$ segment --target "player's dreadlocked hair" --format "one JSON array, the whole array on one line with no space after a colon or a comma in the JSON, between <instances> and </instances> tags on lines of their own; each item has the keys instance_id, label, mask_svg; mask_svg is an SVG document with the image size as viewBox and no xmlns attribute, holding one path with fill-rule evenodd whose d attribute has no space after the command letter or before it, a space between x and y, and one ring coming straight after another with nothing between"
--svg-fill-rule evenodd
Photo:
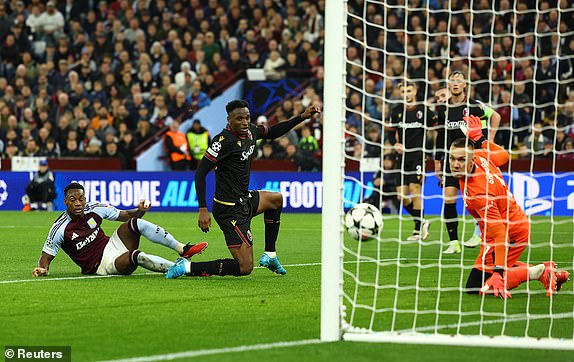
<instances>
[{"instance_id":1,"label":"player's dreadlocked hair","mask_svg":"<svg viewBox=\"0 0 574 362\"><path fill-rule=\"evenodd\" d=\"M250 106L249 105L246 101L242 100L233 100L226 105L226 111L228 115L234 110L238 108L247 108Z\"/></svg>"},{"instance_id":2,"label":"player's dreadlocked hair","mask_svg":"<svg viewBox=\"0 0 574 362\"><path fill-rule=\"evenodd\" d=\"M84 187L80 184L76 182L74 182L67 185L64 190L64 196L67 196L68 191L71 190L78 189L84 191Z\"/></svg>"}]
</instances>

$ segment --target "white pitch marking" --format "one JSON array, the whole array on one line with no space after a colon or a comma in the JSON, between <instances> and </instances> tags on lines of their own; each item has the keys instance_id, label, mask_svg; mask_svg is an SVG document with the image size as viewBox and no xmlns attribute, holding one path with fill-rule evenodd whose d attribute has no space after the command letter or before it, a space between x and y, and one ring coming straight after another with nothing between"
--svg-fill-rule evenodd
<instances>
[{"instance_id":1,"label":"white pitch marking","mask_svg":"<svg viewBox=\"0 0 574 362\"><path fill-rule=\"evenodd\" d=\"M308 340L291 341L285 342L280 342L232 347L221 348L215 349L195 350L186 351L174 353L145 356L131 358L102 361L104 362L144 362L161 361L188 358L192 358L201 356L244 352L248 351L265 350L276 348L281 348L317 344L324 343L318 339L310 339Z\"/></svg>"}]
</instances>

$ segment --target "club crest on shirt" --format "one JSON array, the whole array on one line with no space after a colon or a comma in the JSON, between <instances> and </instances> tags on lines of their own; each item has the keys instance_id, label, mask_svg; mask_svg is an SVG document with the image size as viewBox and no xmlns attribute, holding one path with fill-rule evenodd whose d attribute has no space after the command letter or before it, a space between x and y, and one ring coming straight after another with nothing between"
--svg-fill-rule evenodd
<instances>
[{"instance_id":1,"label":"club crest on shirt","mask_svg":"<svg viewBox=\"0 0 574 362\"><path fill-rule=\"evenodd\" d=\"M241 141L239 140L238 139L237 144L240 148L242 145Z\"/></svg>"},{"instance_id":2,"label":"club crest on shirt","mask_svg":"<svg viewBox=\"0 0 574 362\"><path fill-rule=\"evenodd\" d=\"M247 230L247 236L249 241L251 242L253 240L251 231L249 230Z\"/></svg>"},{"instance_id":3,"label":"club crest on shirt","mask_svg":"<svg viewBox=\"0 0 574 362\"><path fill-rule=\"evenodd\" d=\"M220 136L218 141L220 142L224 140L226 138L224 136Z\"/></svg>"},{"instance_id":4,"label":"club crest on shirt","mask_svg":"<svg viewBox=\"0 0 574 362\"><path fill-rule=\"evenodd\" d=\"M88 226L92 229L96 228L97 226L97 222L93 219L95 218L90 218L87 222Z\"/></svg>"},{"instance_id":5,"label":"club crest on shirt","mask_svg":"<svg viewBox=\"0 0 574 362\"><path fill-rule=\"evenodd\" d=\"M462 113L464 117L465 116L468 116L469 114L469 110L468 108L464 108Z\"/></svg>"},{"instance_id":6,"label":"club crest on shirt","mask_svg":"<svg viewBox=\"0 0 574 362\"><path fill-rule=\"evenodd\" d=\"M417 111L416 115L417 119L421 119L423 115L422 111L418 110L420 111Z\"/></svg>"}]
</instances>

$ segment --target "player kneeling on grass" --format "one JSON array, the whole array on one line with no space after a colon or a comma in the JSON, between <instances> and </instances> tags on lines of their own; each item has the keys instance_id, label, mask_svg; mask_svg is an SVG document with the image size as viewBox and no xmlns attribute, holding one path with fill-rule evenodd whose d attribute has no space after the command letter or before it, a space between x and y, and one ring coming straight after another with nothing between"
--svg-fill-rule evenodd
<instances>
[{"instance_id":1,"label":"player kneeling on grass","mask_svg":"<svg viewBox=\"0 0 574 362\"><path fill-rule=\"evenodd\" d=\"M517 261L526 248L530 237L530 225L527 217L515 200L504 180L499 167L507 163L510 155L501 147L485 139L481 130L481 120L477 117L472 115L464 118L468 126L462 129L468 139L460 138L454 141L450 148L449 161L452 174L459 182L465 206L470 214L477 220L482 232L481 249L466 284L468 293L487 293L504 298L511 297L510 290L527 281L537 279L544 285L548 296L558 291L569 278L568 271L557 271L555 262L551 261L536 265L527 264Z\"/></svg>"},{"instance_id":2,"label":"player kneeling on grass","mask_svg":"<svg viewBox=\"0 0 574 362\"><path fill-rule=\"evenodd\" d=\"M138 250L141 235L153 242L166 246L176 251L185 259L203 251L208 245L204 242L193 245L181 243L161 227L140 218L150 209L149 202L141 200L137 209L122 211L108 205L96 203L87 204L83 186L78 183L70 183L64 190L66 210L53 224L43 248L37 267L32 271L33 276L47 276L50 264L60 249L64 250L81 269L83 274L93 274L106 275L117 274L128 275L132 273L140 266L151 271L164 273L174 263L158 256L147 254ZM102 219L125 222L116 229L111 237L106 236L101 227Z\"/></svg>"}]
</instances>

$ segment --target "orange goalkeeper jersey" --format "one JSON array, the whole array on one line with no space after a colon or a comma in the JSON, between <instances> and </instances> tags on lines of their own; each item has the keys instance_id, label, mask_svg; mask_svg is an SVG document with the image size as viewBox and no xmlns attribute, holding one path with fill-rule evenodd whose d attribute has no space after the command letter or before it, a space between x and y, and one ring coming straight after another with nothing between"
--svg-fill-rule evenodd
<instances>
[{"instance_id":1,"label":"orange goalkeeper jersey","mask_svg":"<svg viewBox=\"0 0 574 362\"><path fill-rule=\"evenodd\" d=\"M499 167L507 163L510 155L501 147L491 142L484 142L482 149L474 150L474 167L472 175L460 180L460 189L464 199L465 206L470 214L476 219L482 232L483 242L481 246L481 251L475 263L475 267L482 270L484 265L489 269L495 266L513 266L529 241L529 224L528 219L524 212L516 202L503 177Z\"/></svg>"}]
</instances>

